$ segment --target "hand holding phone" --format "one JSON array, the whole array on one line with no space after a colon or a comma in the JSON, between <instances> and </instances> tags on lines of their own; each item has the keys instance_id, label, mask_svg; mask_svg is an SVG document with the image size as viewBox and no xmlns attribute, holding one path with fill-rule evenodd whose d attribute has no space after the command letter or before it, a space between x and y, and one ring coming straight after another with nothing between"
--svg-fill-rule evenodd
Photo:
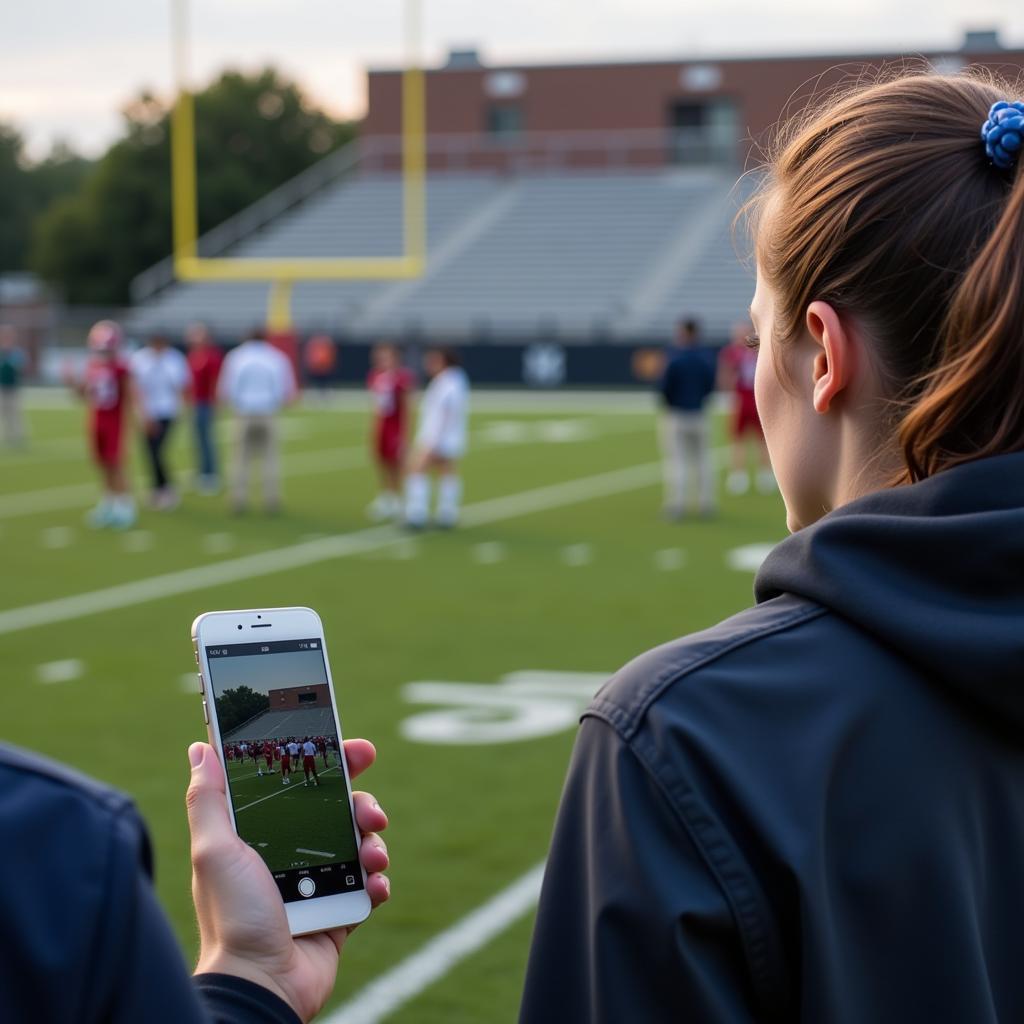
<instances>
[{"instance_id":1,"label":"hand holding phone","mask_svg":"<svg viewBox=\"0 0 1024 1024\"><path fill-rule=\"evenodd\" d=\"M367 917L371 908L366 876L358 855L360 841L341 737L341 727L322 623L309 608L270 608L206 613L194 620L192 636L210 741L219 756L230 821L245 844L269 869L294 936L356 924Z\"/></svg>"},{"instance_id":2,"label":"hand holding phone","mask_svg":"<svg viewBox=\"0 0 1024 1024\"><path fill-rule=\"evenodd\" d=\"M293 938L279 892L260 855L237 836L232 825L225 792L224 773L212 746L196 743L189 748L192 776L186 800L192 837L193 893L201 937L201 951L196 973L227 973L262 985L286 1001L306 1021L320 1009L333 988L340 950L353 926L344 926L314 935ZM366 891L373 907L389 897L388 879L381 873L388 865L387 850L377 833L388 825L386 816L369 793L354 793L355 818L362 835L359 856L367 875ZM373 763L376 751L368 741L356 739L344 743L351 778L357 777Z\"/></svg>"}]
</instances>

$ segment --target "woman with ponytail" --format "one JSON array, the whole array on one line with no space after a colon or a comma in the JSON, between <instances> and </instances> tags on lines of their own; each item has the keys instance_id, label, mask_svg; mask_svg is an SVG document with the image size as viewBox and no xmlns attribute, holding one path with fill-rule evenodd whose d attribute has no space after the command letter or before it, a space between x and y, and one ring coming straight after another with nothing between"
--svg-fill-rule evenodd
<instances>
[{"instance_id":1,"label":"woman with ponytail","mask_svg":"<svg viewBox=\"0 0 1024 1024\"><path fill-rule=\"evenodd\" d=\"M751 310L758 345L757 403L792 534L769 555L755 581L756 606L704 632L677 640L635 659L600 692L583 718L554 834L526 982L522 1021L808 1022L812 1024L985 1024L1024 1022L1024 974L1019 964L1024 893L1024 157L1024 93L991 77L923 74L857 87L785 129L750 208L758 280Z\"/></svg>"}]
</instances>

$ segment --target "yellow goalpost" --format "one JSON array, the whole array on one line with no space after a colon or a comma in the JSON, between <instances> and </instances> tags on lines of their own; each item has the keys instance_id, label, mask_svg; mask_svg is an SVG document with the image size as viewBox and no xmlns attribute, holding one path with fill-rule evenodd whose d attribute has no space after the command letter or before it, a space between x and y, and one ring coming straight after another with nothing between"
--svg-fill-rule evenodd
<instances>
[{"instance_id":1,"label":"yellow goalpost","mask_svg":"<svg viewBox=\"0 0 1024 1024\"><path fill-rule=\"evenodd\" d=\"M407 55L402 76L402 139L403 253L393 257L296 258L208 258L198 255L197 187L193 95L188 75L188 0L172 0L175 97L171 118L171 164L173 260L176 277L190 281L265 281L271 283L267 324L276 330L290 327L290 295L293 282L307 280L398 279L422 276L426 260L426 204L425 85L420 59L421 0L402 0Z\"/></svg>"}]
</instances>

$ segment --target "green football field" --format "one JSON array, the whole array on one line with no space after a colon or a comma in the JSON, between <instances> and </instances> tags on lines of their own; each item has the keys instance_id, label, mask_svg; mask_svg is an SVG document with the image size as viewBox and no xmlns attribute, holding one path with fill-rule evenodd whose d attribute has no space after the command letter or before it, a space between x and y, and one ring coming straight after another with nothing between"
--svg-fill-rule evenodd
<instances>
[{"instance_id":1,"label":"green football field","mask_svg":"<svg viewBox=\"0 0 1024 1024\"><path fill-rule=\"evenodd\" d=\"M290 782L285 784L280 771L280 763L275 761L273 771L268 774L263 758L258 765L251 760L229 762L229 776L239 834L260 853L272 871L278 871L353 860L356 853L350 830L344 781L333 755L329 754L327 767L319 754L316 759L317 778L306 784L301 766L290 775Z\"/></svg>"},{"instance_id":2,"label":"green football field","mask_svg":"<svg viewBox=\"0 0 1024 1024\"><path fill-rule=\"evenodd\" d=\"M4 695L2 738L50 754L133 794L149 824L155 845L158 890L188 958L195 954L183 796L188 774L185 747L205 734L189 635L192 618L208 609L309 604L323 616L345 736L366 736L378 746L379 762L358 785L374 791L390 817L392 899L349 942L331 1007L341 1006L415 953L436 950L450 929L480 907L491 926L466 945L469 954L436 970L437 978L385 1018L415 1024L513 1021L531 928L530 871L543 860L579 712L602 679L643 649L706 626L751 603L753 572L767 547L785 534L778 496L723 497L720 517L674 524L662 521L653 410L645 396L480 394L474 402L471 451L464 464L466 514L460 530L411 536L366 522L364 511L373 494L373 472L366 455L366 413L361 395L296 408L284 420L285 513L228 516L224 498L187 493L174 513L143 512L137 528L123 533L91 531L83 517L96 496L93 470L85 457L81 410L55 397L35 396L30 411L32 444L27 452L0 451L0 634ZM172 446L184 479L193 461L189 435L180 426ZM492 914L492 897L513 886L516 911ZM259 805L284 811L286 796ZM142 462L134 445L133 470L141 481ZM240 783L278 786L277 776Z\"/></svg>"}]
</instances>

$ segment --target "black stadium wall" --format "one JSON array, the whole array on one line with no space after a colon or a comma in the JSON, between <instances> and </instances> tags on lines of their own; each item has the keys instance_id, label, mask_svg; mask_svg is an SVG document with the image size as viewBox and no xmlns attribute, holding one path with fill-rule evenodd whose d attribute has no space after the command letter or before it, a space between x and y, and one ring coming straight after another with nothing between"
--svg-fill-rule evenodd
<instances>
[{"instance_id":1,"label":"black stadium wall","mask_svg":"<svg viewBox=\"0 0 1024 1024\"><path fill-rule=\"evenodd\" d=\"M553 341L452 345L474 386L545 389L560 388L634 388L649 387L659 376L666 348L659 339L631 344L611 343L564 343ZM333 386L363 385L370 367L371 343L339 342L335 370L324 383ZM423 353L431 345L424 343L402 345L406 365L419 373ZM315 383L306 378L305 385Z\"/></svg>"}]
</instances>

